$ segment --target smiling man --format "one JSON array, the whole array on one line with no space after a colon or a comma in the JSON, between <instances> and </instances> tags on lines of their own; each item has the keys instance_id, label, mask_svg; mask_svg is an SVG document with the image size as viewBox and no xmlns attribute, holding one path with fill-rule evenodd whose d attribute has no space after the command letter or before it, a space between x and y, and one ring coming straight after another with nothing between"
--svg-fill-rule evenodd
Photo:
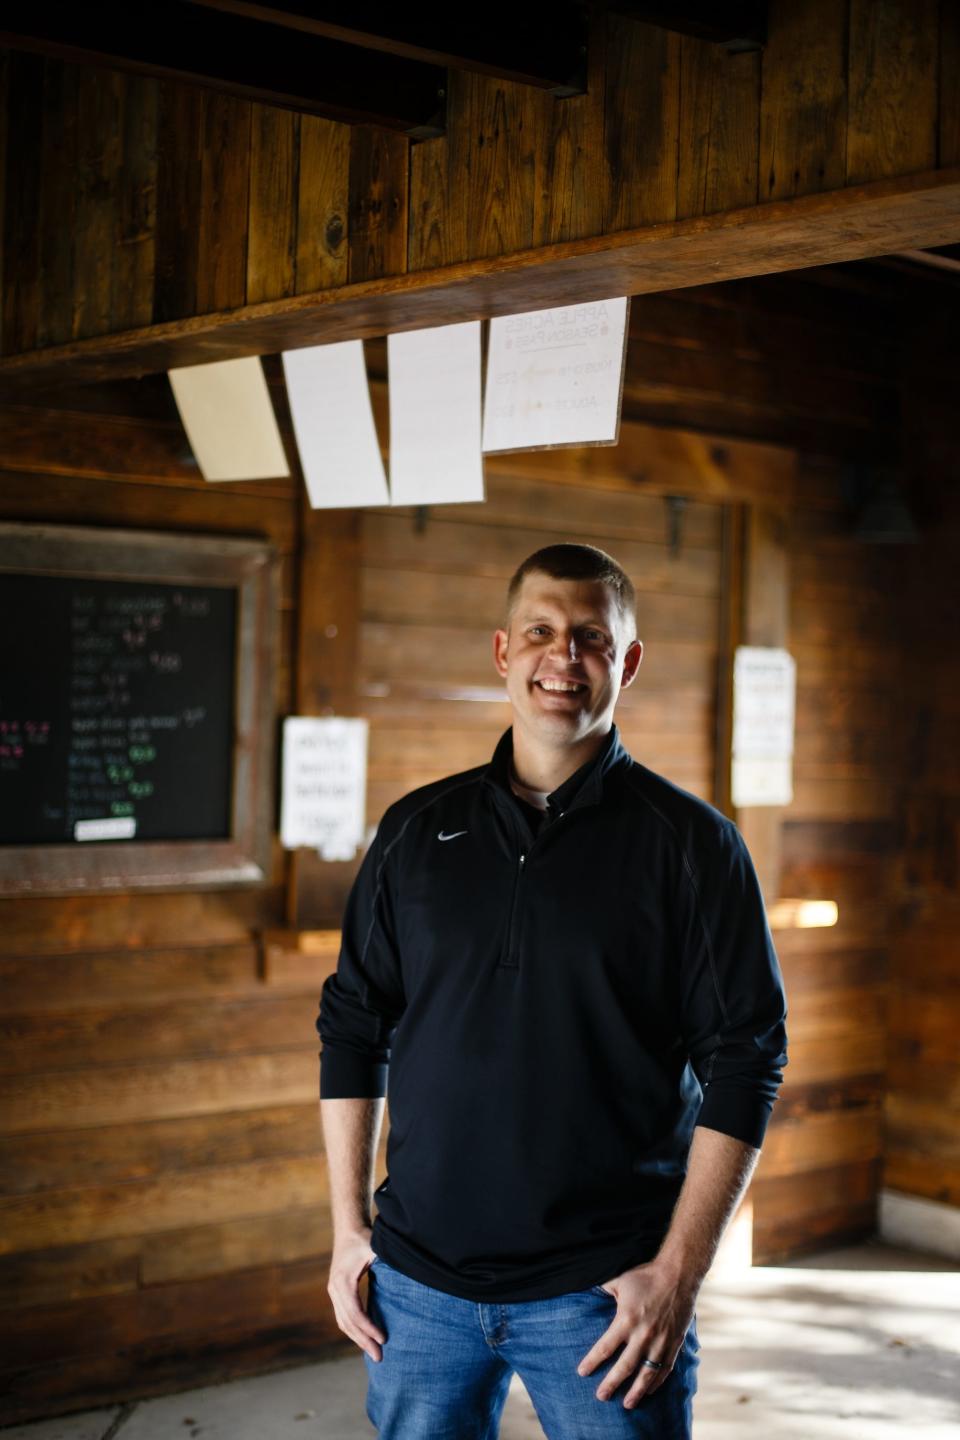
<instances>
[{"instance_id":1,"label":"smiling man","mask_svg":"<svg viewBox=\"0 0 960 1440\"><path fill-rule=\"evenodd\" d=\"M635 1436L688 1440L698 1364L695 1304L700 1286L755 1163L786 1060L783 986L753 867L737 828L716 810L631 758L612 719L616 702L642 663L632 583L614 559L594 547L562 544L541 549L522 564L509 585L505 628L494 633L494 664L505 681L513 719L488 764L420 788L387 809L347 903L338 971L325 982L320 1004L321 1104L335 1226L329 1288L339 1327L365 1351L368 1417L387 1440L494 1440L511 1375L520 1374L550 1440ZM388 1074L391 1123L385 1181L370 1194Z\"/></svg>"}]
</instances>

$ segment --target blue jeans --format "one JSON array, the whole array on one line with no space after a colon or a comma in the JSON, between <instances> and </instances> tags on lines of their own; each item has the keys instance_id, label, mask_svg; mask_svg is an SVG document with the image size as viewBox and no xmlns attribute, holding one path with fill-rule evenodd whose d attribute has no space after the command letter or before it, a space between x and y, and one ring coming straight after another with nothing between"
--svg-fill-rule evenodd
<instances>
[{"instance_id":1,"label":"blue jeans","mask_svg":"<svg viewBox=\"0 0 960 1440\"><path fill-rule=\"evenodd\" d=\"M594 1394L620 1352L582 1378L576 1366L613 1320L617 1301L599 1285L548 1299L497 1304L476 1302L452 1296L407 1277L378 1257L369 1268L368 1314L387 1336L379 1363L364 1354L368 1379L367 1414L381 1440L496 1440L511 1375L516 1371L526 1388L548 1440L593 1440L600 1437L654 1437L658 1440L690 1440L699 1348L694 1319L672 1371L664 1382L633 1409L624 1409L623 1399L636 1377L631 1375L606 1402Z\"/></svg>"}]
</instances>

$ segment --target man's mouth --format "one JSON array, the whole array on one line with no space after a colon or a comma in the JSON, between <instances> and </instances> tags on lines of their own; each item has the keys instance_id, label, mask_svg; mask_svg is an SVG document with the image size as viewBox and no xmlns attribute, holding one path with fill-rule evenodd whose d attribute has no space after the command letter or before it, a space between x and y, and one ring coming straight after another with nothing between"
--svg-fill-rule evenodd
<instances>
[{"instance_id":1,"label":"man's mouth","mask_svg":"<svg viewBox=\"0 0 960 1440\"><path fill-rule=\"evenodd\" d=\"M553 679L542 679L533 682L548 693L555 694L574 694L586 690L587 686L581 682L565 681Z\"/></svg>"}]
</instances>

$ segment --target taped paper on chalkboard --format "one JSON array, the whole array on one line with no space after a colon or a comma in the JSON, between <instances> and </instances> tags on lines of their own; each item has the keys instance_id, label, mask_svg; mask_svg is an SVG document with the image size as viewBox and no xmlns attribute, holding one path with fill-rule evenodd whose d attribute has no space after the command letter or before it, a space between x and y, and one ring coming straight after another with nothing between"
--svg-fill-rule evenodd
<instances>
[{"instance_id":1,"label":"taped paper on chalkboard","mask_svg":"<svg viewBox=\"0 0 960 1440\"><path fill-rule=\"evenodd\" d=\"M485 453L579 445L614 445L618 442L629 305L628 298L624 297L495 318L490 323L484 407L483 449Z\"/></svg>"},{"instance_id":2,"label":"taped paper on chalkboard","mask_svg":"<svg viewBox=\"0 0 960 1440\"><path fill-rule=\"evenodd\" d=\"M135 838L136 830L136 817L109 817L76 821L74 827L74 841L115 841Z\"/></svg>"},{"instance_id":3,"label":"taped paper on chalkboard","mask_svg":"<svg viewBox=\"0 0 960 1440\"><path fill-rule=\"evenodd\" d=\"M484 500L484 486L481 447L481 398L480 321L470 322L388 335L391 502L396 505L423 505Z\"/></svg>"},{"instance_id":4,"label":"taped paper on chalkboard","mask_svg":"<svg viewBox=\"0 0 960 1440\"><path fill-rule=\"evenodd\" d=\"M185 430L199 468L207 481L236 481L285 477L290 473L260 360L254 356L170 370L169 379Z\"/></svg>"},{"instance_id":5,"label":"taped paper on chalkboard","mask_svg":"<svg viewBox=\"0 0 960 1440\"><path fill-rule=\"evenodd\" d=\"M356 340L284 352L282 358L293 424L310 502L313 508L346 507L389 504L387 484L372 412L362 341Z\"/></svg>"}]
</instances>

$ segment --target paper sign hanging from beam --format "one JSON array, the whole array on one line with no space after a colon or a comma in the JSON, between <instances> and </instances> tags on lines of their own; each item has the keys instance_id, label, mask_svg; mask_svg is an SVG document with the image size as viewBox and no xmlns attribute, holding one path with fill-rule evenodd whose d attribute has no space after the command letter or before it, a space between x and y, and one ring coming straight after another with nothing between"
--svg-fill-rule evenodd
<instances>
[{"instance_id":1,"label":"paper sign hanging from beam","mask_svg":"<svg viewBox=\"0 0 960 1440\"><path fill-rule=\"evenodd\" d=\"M491 319L490 325L484 410L483 451L492 452L580 445L614 445L618 441L629 301L624 297Z\"/></svg>"},{"instance_id":2,"label":"paper sign hanging from beam","mask_svg":"<svg viewBox=\"0 0 960 1440\"><path fill-rule=\"evenodd\" d=\"M732 800L735 807L790 804L793 798L792 771L794 735L796 663L787 650L776 647L738 646L735 653L732 764Z\"/></svg>"},{"instance_id":3,"label":"paper sign hanging from beam","mask_svg":"<svg viewBox=\"0 0 960 1440\"><path fill-rule=\"evenodd\" d=\"M207 481L233 481L263 479L288 476L289 470L260 359L255 356L169 370L169 378L185 430L199 468Z\"/></svg>"},{"instance_id":4,"label":"paper sign hanging from beam","mask_svg":"<svg viewBox=\"0 0 960 1440\"><path fill-rule=\"evenodd\" d=\"M481 396L480 321L388 335L391 502L397 505L423 505L484 500L484 489L481 444Z\"/></svg>"},{"instance_id":5,"label":"paper sign hanging from beam","mask_svg":"<svg viewBox=\"0 0 960 1440\"><path fill-rule=\"evenodd\" d=\"M311 506L317 509L389 504L389 494L372 412L362 341L354 340L284 352L282 358L294 429Z\"/></svg>"}]
</instances>

